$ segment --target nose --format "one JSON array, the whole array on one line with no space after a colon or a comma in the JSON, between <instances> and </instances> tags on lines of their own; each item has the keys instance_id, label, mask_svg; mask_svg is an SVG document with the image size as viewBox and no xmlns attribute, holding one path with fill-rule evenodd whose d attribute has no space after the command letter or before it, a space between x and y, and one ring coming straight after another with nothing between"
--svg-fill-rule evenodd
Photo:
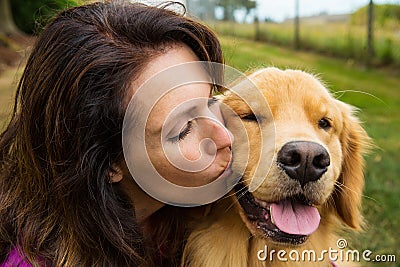
<instances>
[{"instance_id":1,"label":"nose","mask_svg":"<svg viewBox=\"0 0 400 267\"><path fill-rule=\"evenodd\" d=\"M208 118L204 120L203 129L203 138L208 138L212 140L214 144L213 147L218 150L228 147L231 147L234 139L233 135L219 120L211 119L213 118Z\"/></svg>"},{"instance_id":2,"label":"nose","mask_svg":"<svg viewBox=\"0 0 400 267\"><path fill-rule=\"evenodd\" d=\"M279 165L289 177L300 182L301 185L303 186L309 182L318 180L327 170L327 168L330 164L330 158L326 149L322 146L314 142L302 141L293 141L285 144L278 153L277 160Z\"/></svg>"},{"instance_id":3,"label":"nose","mask_svg":"<svg viewBox=\"0 0 400 267\"><path fill-rule=\"evenodd\" d=\"M215 121L211 122L212 126L210 129L211 137L214 141L217 147L217 149L219 149L227 147L231 147L234 139L233 134L220 122Z\"/></svg>"}]
</instances>

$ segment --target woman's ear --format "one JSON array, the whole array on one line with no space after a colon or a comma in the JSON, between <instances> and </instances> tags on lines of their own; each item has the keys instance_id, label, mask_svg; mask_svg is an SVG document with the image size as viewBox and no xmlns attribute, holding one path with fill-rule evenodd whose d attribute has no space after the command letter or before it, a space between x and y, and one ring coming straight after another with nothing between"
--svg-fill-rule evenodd
<instances>
[{"instance_id":1,"label":"woman's ear","mask_svg":"<svg viewBox=\"0 0 400 267\"><path fill-rule=\"evenodd\" d=\"M337 186L333 195L333 207L341 220L350 227L354 229L360 229L363 222L363 218L361 212L362 193L364 186L364 176L363 172L365 163L363 156L371 145L371 140L364 129L362 128L358 119L353 115L354 111L354 107L338 101L343 117L343 128L340 135L340 139L342 150L342 170L337 182Z\"/></svg>"},{"instance_id":2,"label":"woman's ear","mask_svg":"<svg viewBox=\"0 0 400 267\"><path fill-rule=\"evenodd\" d=\"M120 182L123 178L123 171L121 167L117 164L115 162L111 167L109 171L109 178L108 182L111 184Z\"/></svg>"}]
</instances>

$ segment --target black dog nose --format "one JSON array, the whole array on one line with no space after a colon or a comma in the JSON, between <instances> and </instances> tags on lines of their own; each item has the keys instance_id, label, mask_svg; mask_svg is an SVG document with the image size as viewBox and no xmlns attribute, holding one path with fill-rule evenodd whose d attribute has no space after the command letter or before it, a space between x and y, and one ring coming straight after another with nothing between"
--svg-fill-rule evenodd
<instances>
[{"instance_id":1,"label":"black dog nose","mask_svg":"<svg viewBox=\"0 0 400 267\"><path fill-rule=\"evenodd\" d=\"M330 158L328 153L324 147L314 142L302 141L294 141L285 144L278 153L277 161L280 166L290 178L298 180L302 186L309 182L318 180L327 170L327 168L330 164Z\"/></svg>"}]
</instances>

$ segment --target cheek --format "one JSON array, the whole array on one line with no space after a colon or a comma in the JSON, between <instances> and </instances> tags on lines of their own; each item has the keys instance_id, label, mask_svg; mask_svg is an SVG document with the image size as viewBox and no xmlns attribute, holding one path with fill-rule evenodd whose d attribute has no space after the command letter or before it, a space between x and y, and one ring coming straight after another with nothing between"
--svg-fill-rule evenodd
<instances>
[{"instance_id":1,"label":"cheek","mask_svg":"<svg viewBox=\"0 0 400 267\"><path fill-rule=\"evenodd\" d=\"M342 152L341 144L338 137L333 137L330 142L329 141L328 147L330 158L331 165L333 173L335 179L337 179L341 171L342 163L343 159Z\"/></svg>"},{"instance_id":2,"label":"cheek","mask_svg":"<svg viewBox=\"0 0 400 267\"><path fill-rule=\"evenodd\" d=\"M206 149L214 144L208 139L202 140L196 132L195 128L183 139L176 143L164 143L164 158L161 160L166 160L180 170L187 171L194 173L200 172L207 169L212 165L215 160L215 153L213 154L208 153L208 149Z\"/></svg>"},{"instance_id":3,"label":"cheek","mask_svg":"<svg viewBox=\"0 0 400 267\"><path fill-rule=\"evenodd\" d=\"M146 146L147 152L152 161L153 165L164 165L168 163L179 164L177 165L183 164L188 161L196 161L200 159L202 154L200 150L200 140L198 136L195 132L190 132L184 139L177 142L171 142L166 140L162 141L160 137L146 137Z\"/></svg>"},{"instance_id":4,"label":"cheek","mask_svg":"<svg viewBox=\"0 0 400 267\"><path fill-rule=\"evenodd\" d=\"M197 159L201 158L201 154L198 148L199 144L198 137L189 135L184 139L177 143L170 143L166 142L162 144L159 138L147 138L147 142L146 151L154 168L155 168L161 177L170 182L177 185L189 187L202 186L214 180L219 173L219 169L216 169L212 160L210 165L207 161L204 165ZM189 169L200 169L200 171L193 172Z\"/></svg>"},{"instance_id":5,"label":"cheek","mask_svg":"<svg viewBox=\"0 0 400 267\"><path fill-rule=\"evenodd\" d=\"M269 167L274 156L275 143L274 132L274 126L269 124L267 125L259 125L255 123L247 123L246 128L246 134L248 140L243 140L244 142L248 142L247 153L246 153L249 161L247 168L248 170L258 168L264 169ZM243 154L246 151L243 150L239 153ZM266 173L263 170L262 173ZM244 148L242 145L242 149Z\"/></svg>"},{"instance_id":6,"label":"cheek","mask_svg":"<svg viewBox=\"0 0 400 267\"><path fill-rule=\"evenodd\" d=\"M191 161L195 161L200 159L202 155L200 144L201 141L199 137L196 133L189 133L187 137L183 140L175 145L176 152L181 154L184 158Z\"/></svg>"},{"instance_id":7,"label":"cheek","mask_svg":"<svg viewBox=\"0 0 400 267\"><path fill-rule=\"evenodd\" d=\"M148 141L147 151L154 167L163 178L173 183L178 185L191 187L196 186L202 186L214 180L220 173L222 169L219 163L221 158L216 159L215 155L209 155L205 150L207 146L198 133L193 129L184 139L176 143L168 142L161 143L159 139L149 139Z\"/></svg>"}]
</instances>

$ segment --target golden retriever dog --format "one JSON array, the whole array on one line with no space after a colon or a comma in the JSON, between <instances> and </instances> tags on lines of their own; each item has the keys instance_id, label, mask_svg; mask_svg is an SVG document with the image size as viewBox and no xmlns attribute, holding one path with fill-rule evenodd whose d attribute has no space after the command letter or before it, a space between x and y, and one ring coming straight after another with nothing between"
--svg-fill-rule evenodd
<instances>
[{"instance_id":1,"label":"golden retriever dog","mask_svg":"<svg viewBox=\"0 0 400 267\"><path fill-rule=\"evenodd\" d=\"M222 97L222 102L236 114L236 120L230 115L225 116L227 126L234 134L232 171L245 165L240 181L230 195L214 203L209 213L202 222L198 224L188 238L183 257L183 266L199 267L292 266L352 266L352 256L341 250L344 246L336 242L341 239L337 232L345 227L357 230L361 228L363 220L360 210L364 183L363 170L364 164L363 155L371 140L356 117L354 108L334 98L319 79L312 75L299 70L280 70L276 68L265 68L252 73L248 77L261 93L261 97L253 97L246 89L246 83L238 82L235 86L241 93L230 91ZM245 130L245 134L238 133L238 118ZM270 164L262 164L262 157L271 158ZM254 190L249 190L252 181L258 183ZM269 106L269 111L261 102L266 100ZM250 145L245 149L247 141Z\"/></svg>"}]
</instances>

